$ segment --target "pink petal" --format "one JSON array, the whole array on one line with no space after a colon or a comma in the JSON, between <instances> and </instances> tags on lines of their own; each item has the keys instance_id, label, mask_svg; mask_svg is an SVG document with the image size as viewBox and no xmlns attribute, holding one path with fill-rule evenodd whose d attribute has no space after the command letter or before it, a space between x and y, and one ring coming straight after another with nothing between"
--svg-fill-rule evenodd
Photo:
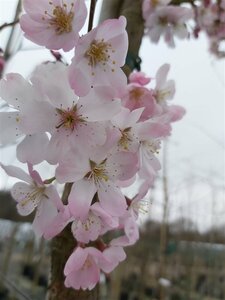
<instances>
[{"instance_id":1,"label":"pink petal","mask_svg":"<svg viewBox=\"0 0 225 300\"><path fill-rule=\"evenodd\" d=\"M127 206L126 201L124 196L119 189L112 185L112 184L105 182L101 181L99 189L98 187L98 195L101 207L112 216L121 216L125 213Z\"/></svg>"},{"instance_id":2,"label":"pink petal","mask_svg":"<svg viewBox=\"0 0 225 300\"><path fill-rule=\"evenodd\" d=\"M77 270L81 269L88 255L88 252L84 249L80 247L77 247L73 253L72 253L67 261L64 269L64 273L66 276L72 272Z\"/></svg>"},{"instance_id":3,"label":"pink petal","mask_svg":"<svg viewBox=\"0 0 225 300\"><path fill-rule=\"evenodd\" d=\"M76 217L82 219L86 218L88 214L93 197L97 190L95 184L93 180L83 179L74 183L72 188L68 199L69 205L70 210L74 217Z\"/></svg>"},{"instance_id":4,"label":"pink petal","mask_svg":"<svg viewBox=\"0 0 225 300\"><path fill-rule=\"evenodd\" d=\"M32 181L33 182L31 177L25 172L20 168L19 167L11 166L6 166L1 163L0 164L0 165L9 176L17 178L26 182L32 184Z\"/></svg>"},{"instance_id":5,"label":"pink petal","mask_svg":"<svg viewBox=\"0 0 225 300\"><path fill-rule=\"evenodd\" d=\"M51 223L53 219L57 216L57 210L53 202L50 201L52 200L44 199L43 199L38 206L33 223L32 225L37 236L42 236L48 226L52 226Z\"/></svg>"},{"instance_id":6,"label":"pink petal","mask_svg":"<svg viewBox=\"0 0 225 300\"><path fill-rule=\"evenodd\" d=\"M111 214L110 214L103 209L98 202L96 202L91 206L91 210L93 211L95 215L99 216L103 221L106 224L110 227L113 228L118 227L118 218L116 217L112 217Z\"/></svg>"},{"instance_id":7,"label":"pink petal","mask_svg":"<svg viewBox=\"0 0 225 300\"><path fill-rule=\"evenodd\" d=\"M137 131L138 131L138 135L141 141L142 140L148 140L151 138L155 138L168 136L170 134L171 130L171 126L168 124L158 123L150 122L146 121L148 122L144 122L139 125Z\"/></svg>"},{"instance_id":8,"label":"pink petal","mask_svg":"<svg viewBox=\"0 0 225 300\"><path fill-rule=\"evenodd\" d=\"M31 96L33 93L33 88L20 74L14 73L10 73L6 75L5 79L1 80L0 83L0 97L4 100L9 104L13 106L17 109L19 110L30 101Z\"/></svg>"},{"instance_id":9,"label":"pink petal","mask_svg":"<svg viewBox=\"0 0 225 300\"><path fill-rule=\"evenodd\" d=\"M24 140L17 146L17 157L21 162L26 163L28 162L34 164L32 165L38 164L43 161L45 160L45 159L47 148L49 141L47 134L43 133L44 134L38 134L26 136ZM41 150L40 152L40 148L41 146Z\"/></svg>"},{"instance_id":10,"label":"pink petal","mask_svg":"<svg viewBox=\"0 0 225 300\"><path fill-rule=\"evenodd\" d=\"M39 203L42 199L42 194L37 194L36 196L36 188L23 182L17 182L13 187L11 191L12 197L18 202L17 207L19 214L25 216L30 214L37 207Z\"/></svg>"},{"instance_id":11,"label":"pink petal","mask_svg":"<svg viewBox=\"0 0 225 300\"><path fill-rule=\"evenodd\" d=\"M62 163L57 167L56 172L56 177L60 184L61 183L77 181L81 179L90 171L90 167L89 162L86 156L79 150L79 151L74 152L75 155L71 157L68 155ZM84 148L83 151L85 150Z\"/></svg>"},{"instance_id":12,"label":"pink petal","mask_svg":"<svg viewBox=\"0 0 225 300\"><path fill-rule=\"evenodd\" d=\"M37 67L32 74L31 81L44 95L47 95L50 101L54 107L67 109L72 107L77 101L78 97L74 93L69 84L68 77L68 67L63 64L63 63L59 62L54 63L42 64ZM56 81L55 78L60 78L60 81Z\"/></svg>"},{"instance_id":13,"label":"pink petal","mask_svg":"<svg viewBox=\"0 0 225 300\"><path fill-rule=\"evenodd\" d=\"M109 273L122 261L125 260L126 256L126 254L123 249L122 247L111 246L103 251L103 254L104 260L102 259L99 263L100 267L104 272Z\"/></svg>"},{"instance_id":14,"label":"pink petal","mask_svg":"<svg viewBox=\"0 0 225 300\"><path fill-rule=\"evenodd\" d=\"M106 165L108 172L110 176L113 181L119 180L124 181L129 179L133 177L138 170L138 158L136 153L126 152L118 152L109 157L109 158L106 163Z\"/></svg>"},{"instance_id":15,"label":"pink petal","mask_svg":"<svg viewBox=\"0 0 225 300\"><path fill-rule=\"evenodd\" d=\"M83 115L87 116L89 122L102 121L109 120L115 115L120 112L121 108L121 104L119 99L108 98L104 87L96 87L93 93L89 93L87 97L81 99L80 103L84 106L81 110L81 112L84 111Z\"/></svg>"},{"instance_id":16,"label":"pink petal","mask_svg":"<svg viewBox=\"0 0 225 300\"><path fill-rule=\"evenodd\" d=\"M19 113L17 112L0 112L0 133L1 131L0 138L0 144L4 144L3 145L13 142L23 135L24 134L20 131L18 121L19 123Z\"/></svg>"},{"instance_id":17,"label":"pink petal","mask_svg":"<svg viewBox=\"0 0 225 300\"><path fill-rule=\"evenodd\" d=\"M43 233L44 238L46 239L50 239L54 237L60 233L72 220L71 219L70 213L67 205L65 208L66 209L61 210L53 219L49 225L50 226L46 227Z\"/></svg>"},{"instance_id":18,"label":"pink petal","mask_svg":"<svg viewBox=\"0 0 225 300\"><path fill-rule=\"evenodd\" d=\"M156 77L156 87L157 89L161 89L165 83L167 79L168 71L169 73L170 66L169 64L165 64L161 66L157 72Z\"/></svg>"},{"instance_id":19,"label":"pink petal","mask_svg":"<svg viewBox=\"0 0 225 300\"><path fill-rule=\"evenodd\" d=\"M76 63L75 58L72 62L71 66L69 68L69 80L71 87L74 91L76 95L80 96L84 96L87 95L91 88L92 83L91 82L91 73L89 76L90 70L90 69L85 60L84 62L83 62L78 65L76 65Z\"/></svg>"},{"instance_id":20,"label":"pink petal","mask_svg":"<svg viewBox=\"0 0 225 300\"><path fill-rule=\"evenodd\" d=\"M85 243L87 243L90 241L95 241L98 237L100 233L102 224L100 218L95 215L91 212L90 212L87 218L82 221L78 220L73 222L72 225L71 229L73 234L77 241Z\"/></svg>"}]
</instances>

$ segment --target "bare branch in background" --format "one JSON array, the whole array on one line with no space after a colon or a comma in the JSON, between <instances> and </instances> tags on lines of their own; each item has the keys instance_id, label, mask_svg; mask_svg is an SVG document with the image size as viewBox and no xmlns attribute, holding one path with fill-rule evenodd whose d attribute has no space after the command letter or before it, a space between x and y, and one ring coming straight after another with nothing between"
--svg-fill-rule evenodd
<instances>
[{"instance_id":1,"label":"bare branch in background","mask_svg":"<svg viewBox=\"0 0 225 300\"><path fill-rule=\"evenodd\" d=\"M15 31L16 24L14 24L11 29L11 30L8 41L7 42L6 47L4 53L4 58L6 62L10 57L11 55L10 51L13 38ZM21 13L22 6L22 2L23 1L19 0L17 6L15 14L14 21L12 22L16 22L19 18L20 13Z\"/></svg>"},{"instance_id":2,"label":"bare branch in background","mask_svg":"<svg viewBox=\"0 0 225 300\"><path fill-rule=\"evenodd\" d=\"M18 19L14 21L9 23L5 23L1 25L0 26L0 31L8 27L13 26L19 23L19 19Z\"/></svg>"}]
</instances>

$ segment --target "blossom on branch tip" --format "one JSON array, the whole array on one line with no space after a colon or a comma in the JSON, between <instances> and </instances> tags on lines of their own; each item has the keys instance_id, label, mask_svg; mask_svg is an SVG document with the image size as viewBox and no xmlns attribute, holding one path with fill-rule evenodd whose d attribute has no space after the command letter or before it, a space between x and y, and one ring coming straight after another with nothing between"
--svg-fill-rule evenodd
<instances>
[{"instance_id":1,"label":"blossom on branch tip","mask_svg":"<svg viewBox=\"0 0 225 300\"><path fill-rule=\"evenodd\" d=\"M187 29L186 22L193 17L193 11L189 8L169 5L167 6L160 7L153 11L149 15L145 20L146 33L150 38L153 43L158 43L161 36L164 36L164 40L170 47L174 48L175 46L174 38L175 36L180 39L188 38L189 34Z\"/></svg>"},{"instance_id":2,"label":"blossom on branch tip","mask_svg":"<svg viewBox=\"0 0 225 300\"><path fill-rule=\"evenodd\" d=\"M57 214L58 210L61 210L62 204L56 189L53 185L45 185L40 176L38 172L34 170L32 165L28 164L29 175L21 169L17 167L11 166L7 166L0 164L3 169L8 175L22 180L22 182L18 182L13 185L11 192L12 196L17 203L17 208L20 215L25 216L30 215L35 209L36 211L33 223L33 228L37 235L41 236Z\"/></svg>"},{"instance_id":3,"label":"blossom on branch tip","mask_svg":"<svg viewBox=\"0 0 225 300\"><path fill-rule=\"evenodd\" d=\"M75 55L70 66L69 77L70 83L76 94L80 96L84 96L88 94L91 88L100 85L110 85L114 87L114 89L121 90L126 84L127 80L125 75L121 68L125 63L128 46L128 37L125 29L126 23L125 17L121 17L118 19L110 19L105 21L97 27L85 35L81 37L75 49Z\"/></svg>"},{"instance_id":4,"label":"blossom on branch tip","mask_svg":"<svg viewBox=\"0 0 225 300\"><path fill-rule=\"evenodd\" d=\"M21 17L20 22L21 27L25 34L25 37L33 42L54 50L62 49L65 51L71 50L76 44L79 38L79 33L85 22L87 14L87 9L84 0L65 0L61 1L57 0L46 1L42 0L24 0L24 9L26 13Z\"/></svg>"},{"instance_id":5,"label":"blossom on branch tip","mask_svg":"<svg viewBox=\"0 0 225 300\"><path fill-rule=\"evenodd\" d=\"M126 255L122 247L118 247L112 246L106 249L102 252L95 248L91 247L82 248L78 246L67 260L64 270L64 273L66 277L65 282L65 287L72 287L76 289L80 289L84 290L88 289L90 290L94 288L100 279L100 270L107 273L111 272L118 264L126 258Z\"/></svg>"}]
</instances>

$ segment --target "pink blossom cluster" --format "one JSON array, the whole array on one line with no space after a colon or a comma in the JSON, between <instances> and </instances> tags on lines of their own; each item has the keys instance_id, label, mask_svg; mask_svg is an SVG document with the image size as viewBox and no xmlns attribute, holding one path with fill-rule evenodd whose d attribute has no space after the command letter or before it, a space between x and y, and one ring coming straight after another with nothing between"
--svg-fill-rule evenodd
<instances>
[{"instance_id":1,"label":"pink blossom cluster","mask_svg":"<svg viewBox=\"0 0 225 300\"><path fill-rule=\"evenodd\" d=\"M12 188L12 195L16 202L19 214L26 216L35 211L33 226L38 235L50 239L59 234L66 226L70 226L74 239L74 249L64 266L65 286L77 289L92 289L100 279L100 272L109 273L126 257L123 247L134 244L139 238L137 219L143 204L143 199L153 184L160 166L157 156L162 140L171 134L171 123L183 118L184 108L169 104L175 93L174 80L168 80L169 65L165 64L159 69L154 79L147 78L144 73L138 72L130 74L128 85L126 77L121 69L125 62L128 46L125 17L107 20L80 38L79 32L86 18L86 8L83 0L66 0L38 1L24 0L24 6L26 13L21 19L21 24L26 36L33 41L53 50L58 49L70 50L76 45L72 63L68 66L59 61L39 65L27 80L19 74L13 73L8 74L0 82L0 97L8 106L8 110L0 113L0 143L4 145L17 141L16 151L17 159L28 166L28 173L19 167L0 164L7 174L20 180ZM54 170L50 178L43 179L44 175L37 172L38 165L44 162L48 163ZM139 188L138 193L132 199L128 198L123 188L131 186L135 182ZM65 199L60 188L61 184L70 189L68 199ZM105 242L105 235L108 231L117 233L117 237ZM149 82L154 84L152 88L148 87Z\"/></svg>"},{"instance_id":2,"label":"pink blossom cluster","mask_svg":"<svg viewBox=\"0 0 225 300\"><path fill-rule=\"evenodd\" d=\"M195 33L197 37L200 31L204 31L207 35L209 39L210 45L210 51L218 57L225 57L225 49L221 49L221 45L225 42L225 0L218 1L212 0L200 1L200 5L196 7L196 24Z\"/></svg>"},{"instance_id":3,"label":"pink blossom cluster","mask_svg":"<svg viewBox=\"0 0 225 300\"><path fill-rule=\"evenodd\" d=\"M158 43L161 37L162 36L169 47L175 48L175 44L174 37L181 39L185 39L189 37L189 32L187 26L187 21L193 18L193 12L192 8L184 7L176 5L170 4L171 0L144 0L142 8L143 17L145 21L145 32L150 38L153 43Z\"/></svg>"}]
</instances>

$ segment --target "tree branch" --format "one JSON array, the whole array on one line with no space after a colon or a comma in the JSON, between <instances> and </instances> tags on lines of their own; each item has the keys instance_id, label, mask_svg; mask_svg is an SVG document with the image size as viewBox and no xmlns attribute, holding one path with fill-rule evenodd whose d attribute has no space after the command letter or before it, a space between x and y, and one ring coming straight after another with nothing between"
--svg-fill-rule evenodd
<instances>
[{"instance_id":1,"label":"tree branch","mask_svg":"<svg viewBox=\"0 0 225 300\"><path fill-rule=\"evenodd\" d=\"M111 18L118 18L120 15L120 10L123 3L123 0L104 0L102 4L100 16L99 21L99 23L101 23L105 20Z\"/></svg>"},{"instance_id":2,"label":"tree branch","mask_svg":"<svg viewBox=\"0 0 225 300\"><path fill-rule=\"evenodd\" d=\"M10 53L10 49L13 37L15 30L15 24L11 29L11 30L8 41L7 42L6 47L4 53L4 58L6 62L10 57L11 55ZM22 1L20 0L18 0L18 2L15 15L13 23L14 22L17 20L18 20L21 10Z\"/></svg>"},{"instance_id":3,"label":"tree branch","mask_svg":"<svg viewBox=\"0 0 225 300\"><path fill-rule=\"evenodd\" d=\"M5 23L0 26L0 31L7 27L13 26L17 24L18 22L19 24L19 19L18 19L14 21L9 23Z\"/></svg>"},{"instance_id":4,"label":"tree branch","mask_svg":"<svg viewBox=\"0 0 225 300\"><path fill-rule=\"evenodd\" d=\"M94 17L95 10L96 4L97 1L95 0L91 0L90 7L89 23L88 26L88 32L92 30Z\"/></svg>"}]
</instances>

